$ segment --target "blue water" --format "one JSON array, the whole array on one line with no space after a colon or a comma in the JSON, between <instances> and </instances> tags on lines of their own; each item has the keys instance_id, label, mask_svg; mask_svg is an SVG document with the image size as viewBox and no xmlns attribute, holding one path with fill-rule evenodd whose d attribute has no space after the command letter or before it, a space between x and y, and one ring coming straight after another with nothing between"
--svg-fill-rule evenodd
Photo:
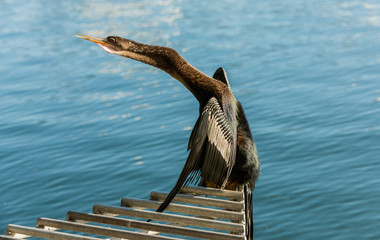
<instances>
[{"instance_id":1,"label":"blue water","mask_svg":"<svg viewBox=\"0 0 380 240\"><path fill-rule=\"evenodd\" d=\"M187 141L198 114L198 106L194 97L179 83L163 72L141 63L108 54L95 44L76 38L74 34L86 34L101 37L113 34L150 44L170 46L176 49L193 65L210 75L221 65L227 70L234 93L243 104L255 138L262 165L262 172L254 194L255 235L257 239L380 239L380 5L378 1L341 0L313 1L224 1L220 2L167 0L159 1L7 1L0 2L0 233L10 223L33 226L39 216L64 219L67 210L90 211L94 203L118 205L121 198L126 196L146 199L152 190L169 191L175 182L187 156Z\"/></svg>"}]
</instances>

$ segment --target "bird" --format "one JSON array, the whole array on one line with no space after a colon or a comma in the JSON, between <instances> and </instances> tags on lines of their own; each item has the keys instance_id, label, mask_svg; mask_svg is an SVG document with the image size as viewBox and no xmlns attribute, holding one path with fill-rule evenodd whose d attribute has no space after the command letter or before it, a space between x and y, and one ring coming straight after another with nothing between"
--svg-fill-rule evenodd
<instances>
[{"instance_id":1,"label":"bird","mask_svg":"<svg viewBox=\"0 0 380 240\"><path fill-rule=\"evenodd\" d=\"M243 190L246 204L246 239L253 239L253 215L252 196L260 171L260 163L255 143L243 107L233 94L226 72L223 68L218 68L212 78L191 65L175 50L169 47L144 44L118 36L109 36L105 38L101 38L83 35L76 35L77 37L94 42L103 48L106 52L135 60L155 67L164 71L184 85L195 97L199 103L199 116L189 138L188 149L189 153L186 162L174 187L156 211L161 212L165 210L183 186L197 183L201 186L233 190Z\"/></svg>"}]
</instances>

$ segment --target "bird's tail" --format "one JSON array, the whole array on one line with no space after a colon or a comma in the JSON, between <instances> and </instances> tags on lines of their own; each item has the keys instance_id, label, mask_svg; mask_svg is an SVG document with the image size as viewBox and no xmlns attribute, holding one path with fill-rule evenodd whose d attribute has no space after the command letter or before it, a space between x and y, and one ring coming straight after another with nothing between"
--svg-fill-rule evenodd
<instances>
[{"instance_id":1,"label":"bird's tail","mask_svg":"<svg viewBox=\"0 0 380 240\"><path fill-rule=\"evenodd\" d=\"M192 170L187 169L185 165L175 185L171 191L166 198L157 209L156 212L163 212L168 206L180 190L184 184L191 171ZM150 222L151 220L152 219L148 219L147 222Z\"/></svg>"},{"instance_id":2,"label":"bird's tail","mask_svg":"<svg viewBox=\"0 0 380 240\"><path fill-rule=\"evenodd\" d=\"M188 158L175 185L164 201L161 204L156 211L157 212L163 212L168 206L182 187L183 186L188 184L191 183L197 182L200 176L200 167L202 163L200 160L202 159L202 158L198 156L202 156L202 148L195 148L190 151ZM152 221L149 218L148 222Z\"/></svg>"},{"instance_id":3,"label":"bird's tail","mask_svg":"<svg viewBox=\"0 0 380 240\"><path fill-rule=\"evenodd\" d=\"M168 206L180 190L184 184L191 171L191 170L184 167L175 185L171 191L161 205L160 205L156 211L157 212L163 212Z\"/></svg>"},{"instance_id":4,"label":"bird's tail","mask_svg":"<svg viewBox=\"0 0 380 240\"><path fill-rule=\"evenodd\" d=\"M253 204L252 193L253 189L247 184L245 185L244 186L244 191L245 205L245 209L246 233L246 239L249 240L253 240L253 234L254 230L253 225L254 225L253 220Z\"/></svg>"}]
</instances>

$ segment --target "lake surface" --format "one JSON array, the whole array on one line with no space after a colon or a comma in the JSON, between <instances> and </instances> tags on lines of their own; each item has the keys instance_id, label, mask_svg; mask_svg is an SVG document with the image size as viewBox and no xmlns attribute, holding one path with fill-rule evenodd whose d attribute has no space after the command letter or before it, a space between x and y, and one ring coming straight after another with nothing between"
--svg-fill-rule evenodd
<instances>
[{"instance_id":1,"label":"lake surface","mask_svg":"<svg viewBox=\"0 0 380 240\"><path fill-rule=\"evenodd\" d=\"M187 157L187 141L198 114L198 102L183 86L168 75L148 65L108 54L95 44L76 38L75 33L97 36L118 35L148 44L163 45L177 49L193 66L210 75L221 65L227 70L234 93L244 106L257 146L262 166L262 172L254 193L255 239L380 239L380 3L376 1L287 1L223 1L219 2L166 0L156 1L7 1L0 2L0 83L0 233L9 223L33 226L39 216L64 219L67 210L90 211L94 203L118 205L123 196L147 199L152 190L169 191L174 184Z\"/></svg>"}]
</instances>

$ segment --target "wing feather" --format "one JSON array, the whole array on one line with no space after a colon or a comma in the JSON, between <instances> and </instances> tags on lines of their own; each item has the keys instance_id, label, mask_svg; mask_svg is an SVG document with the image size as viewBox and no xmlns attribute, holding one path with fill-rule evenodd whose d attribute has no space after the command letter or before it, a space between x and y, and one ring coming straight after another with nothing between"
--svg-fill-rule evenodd
<instances>
[{"instance_id":1,"label":"wing feather","mask_svg":"<svg viewBox=\"0 0 380 240\"><path fill-rule=\"evenodd\" d=\"M208 101L201 114L190 138L189 147L192 150L200 146L205 146L204 155L202 159L202 165L200 170L202 179L216 184L223 187L227 180L235 161L236 143L236 126L230 121L233 117L229 116L230 112L224 112L217 99L213 97Z\"/></svg>"},{"instance_id":2,"label":"wing feather","mask_svg":"<svg viewBox=\"0 0 380 240\"><path fill-rule=\"evenodd\" d=\"M223 109L216 98L212 97L206 104L201 113L190 136L188 147L190 151L188 158L176 184L167 197L157 210L157 212L163 212L179 191L182 186L197 182L201 179L218 185L224 187L230 174L235 161L236 153L236 126L233 121L235 113L227 108Z\"/></svg>"}]
</instances>

